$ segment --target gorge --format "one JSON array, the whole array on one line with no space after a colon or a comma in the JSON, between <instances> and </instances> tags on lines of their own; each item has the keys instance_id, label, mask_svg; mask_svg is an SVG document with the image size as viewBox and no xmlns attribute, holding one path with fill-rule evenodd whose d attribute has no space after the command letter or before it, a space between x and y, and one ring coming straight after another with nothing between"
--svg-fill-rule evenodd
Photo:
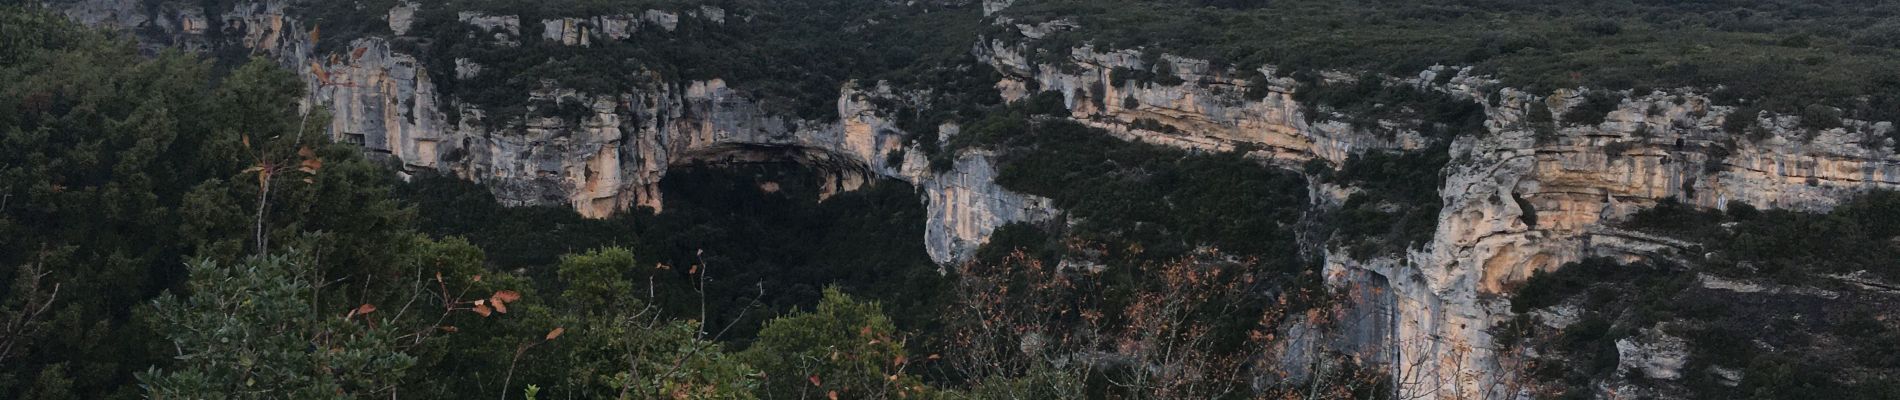
<instances>
[{"instance_id":1,"label":"gorge","mask_svg":"<svg viewBox=\"0 0 1900 400\"><path fill-rule=\"evenodd\" d=\"M593 221L672 212L661 183L683 170L787 162L811 172L818 204L852 193L901 198L904 184L923 210L919 242L939 275L957 279L960 265L996 263L992 242L1006 242L1065 270L1144 268L1179 259L1288 268L1248 301L1287 303L1291 292L1322 291L1326 300L1299 306L1249 333L1274 338L1271 352L1244 361L1256 390L1278 372L1292 380L1325 379L1330 370L1366 369L1384 377L1377 398L1699 398L1751 386L1745 365L1712 364L1687 349L1705 345L1675 330L1694 322L1610 317L1615 371L1591 375L1582 383L1538 374L1538 361L1559 354L1584 313L1628 305L1562 298L1526 308L1518 293L1576 268L1610 275L1652 267L1695 276L1688 289L1737 295L1737 305L1786 295L1824 304L1873 307L1875 332L1894 332L1895 267L1823 274L1805 281L1713 274L1699 266L1730 257L1700 237L1642 224L1655 209L1728 215L1744 212L1826 214L1866 193L1900 189L1900 163L1892 121L1858 119L1831 105L1789 110L1737 103L1715 86L1525 87L1489 67L1439 64L1397 72L1324 65L1254 64L1189 55L1192 51L1090 38L1105 20L1036 1L859 2L869 21L839 21L840 26L868 34L882 23L916 23L955 46L941 53L964 63L900 70L915 80L872 74L781 84L742 67L722 71L693 64L755 49L726 42L787 33L778 26L796 18L834 18L823 11L740 2L639 2L641 6L586 4L563 8L479 2L76 0L45 3L70 21L131 36L142 53L201 52L212 58L260 58L295 73L303 88L298 113L329 116L324 136L392 166L402 181L455 178L480 185L500 206L565 208ZM1053 133L1072 131L1106 137L1186 165L1257 166L1213 171L1261 182L1259 201L1200 202L1169 192L1148 200L1181 208L1156 211L1097 207L1090 196L1051 188L1097 175L1167 185L1177 171L1112 158L1105 169L1024 172L1058 163ZM1236 207L1258 229L1199 234L1144 212L1185 213L1203 207ZM1900 365L1871 362L1834 384L1859 385L1870 398L1891 393ZM1103 347L1061 356L1065 364L1116 363ZM905 49L896 65L934 59L933 49ZM1540 341L1503 333L1526 324L1552 334ZM1026 353L1054 339L1027 334L1014 343ZM1055 237L1038 240L992 240L1021 230ZM1773 346L1763 338L1760 347L1789 351L1827 343ZM862 45L867 55L890 51L880 42ZM1144 241L1144 229L1159 229L1166 240ZM1752 221L1730 216L1715 232ZM1189 188L1213 176L1177 178ZM1022 127L990 122L1006 114ZM891 398L848 391L853 398Z\"/></svg>"}]
</instances>

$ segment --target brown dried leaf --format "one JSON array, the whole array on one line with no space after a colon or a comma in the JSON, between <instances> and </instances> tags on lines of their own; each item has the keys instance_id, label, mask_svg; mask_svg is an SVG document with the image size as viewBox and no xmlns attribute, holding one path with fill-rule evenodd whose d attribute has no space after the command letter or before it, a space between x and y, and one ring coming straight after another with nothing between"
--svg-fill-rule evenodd
<instances>
[{"instance_id":1,"label":"brown dried leaf","mask_svg":"<svg viewBox=\"0 0 1900 400\"><path fill-rule=\"evenodd\" d=\"M814 386L821 387L822 385L821 379L816 375L809 375L808 379Z\"/></svg>"},{"instance_id":2,"label":"brown dried leaf","mask_svg":"<svg viewBox=\"0 0 1900 400\"><path fill-rule=\"evenodd\" d=\"M517 292L509 290L502 290L494 293L490 298L497 302L513 302L518 301L522 296Z\"/></svg>"},{"instance_id":3,"label":"brown dried leaf","mask_svg":"<svg viewBox=\"0 0 1900 400\"><path fill-rule=\"evenodd\" d=\"M365 53L368 48L364 47L362 48L358 48L352 53L351 57L352 61L359 60Z\"/></svg>"},{"instance_id":4,"label":"brown dried leaf","mask_svg":"<svg viewBox=\"0 0 1900 400\"><path fill-rule=\"evenodd\" d=\"M496 312L504 314L508 313L506 303L498 301L494 301L491 297L489 304Z\"/></svg>"},{"instance_id":5,"label":"brown dried leaf","mask_svg":"<svg viewBox=\"0 0 1900 400\"><path fill-rule=\"evenodd\" d=\"M487 317L491 315L493 311L482 301L477 301L477 303L473 306L472 311L484 317Z\"/></svg>"},{"instance_id":6,"label":"brown dried leaf","mask_svg":"<svg viewBox=\"0 0 1900 400\"><path fill-rule=\"evenodd\" d=\"M835 390L833 391L828 391L827 396L828 400L838 400L838 394Z\"/></svg>"},{"instance_id":7,"label":"brown dried leaf","mask_svg":"<svg viewBox=\"0 0 1900 400\"><path fill-rule=\"evenodd\" d=\"M549 332L545 337L545 340L554 340L562 335L565 331L564 327L557 327Z\"/></svg>"},{"instance_id":8,"label":"brown dried leaf","mask_svg":"<svg viewBox=\"0 0 1900 400\"><path fill-rule=\"evenodd\" d=\"M354 314L359 315L366 315L374 312L378 310L373 304L365 303L353 310Z\"/></svg>"}]
</instances>

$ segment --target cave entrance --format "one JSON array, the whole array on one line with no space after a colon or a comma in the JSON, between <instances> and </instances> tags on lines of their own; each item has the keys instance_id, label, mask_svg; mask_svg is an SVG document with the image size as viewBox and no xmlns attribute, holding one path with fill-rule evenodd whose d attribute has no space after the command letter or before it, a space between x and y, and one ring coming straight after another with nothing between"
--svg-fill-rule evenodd
<instances>
[{"instance_id":1,"label":"cave entrance","mask_svg":"<svg viewBox=\"0 0 1900 400\"><path fill-rule=\"evenodd\" d=\"M908 185L904 182L881 177L863 164L829 151L809 147L784 145L726 144L692 151L675 160L671 169L692 168L698 169L728 167L763 166L774 166L778 169L804 169L820 179L817 183L817 200L823 201L842 193L856 191L870 185L889 183ZM787 189L783 185L776 182L760 182L777 190ZM673 179L674 173L670 171L664 181ZM662 197L666 192L663 187Z\"/></svg>"},{"instance_id":2,"label":"cave entrance","mask_svg":"<svg viewBox=\"0 0 1900 400\"><path fill-rule=\"evenodd\" d=\"M487 260L493 267L552 275L561 255L605 247L624 247L633 251L641 267L628 272L635 281L652 283L640 288L644 298L651 289L652 303L692 308L666 310L674 315L697 319L703 292L709 330L733 326L725 337L734 348L743 347L768 318L815 305L826 287L835 285L858 297L878 300L900 325L917 326L936 311L932 302L946 282L924 248L926 209L910 184L887 178L868 179L856 191L825 192L841 175L868 174L854 163L838 162L829 154L788 147L748 146L698 154L685 163L673 165L656 186L664 202L665 213L623 212L601 219L587 219L565 205L504 207L482 185L444 176L423 175L404 185L403 194L416 202L422 228L434 236L460 236L488 251Z\"/></svg>"}]
</instances>

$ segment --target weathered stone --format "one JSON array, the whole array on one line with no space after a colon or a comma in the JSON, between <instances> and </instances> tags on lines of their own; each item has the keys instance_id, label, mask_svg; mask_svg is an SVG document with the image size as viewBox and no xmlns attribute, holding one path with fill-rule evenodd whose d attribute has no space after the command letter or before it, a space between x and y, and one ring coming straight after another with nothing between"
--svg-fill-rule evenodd
<instances>
[{"instance_id":1,"label":"weathered stone","mask_svg":"<svg viewBox=\"0 0 1900 400\"><path fill-rule=\"evenodd\" d=\"M494 44L513 47L519 45L520 29L519 17L513 15L503 16L488 15L480 12L465 11L458 13L458 20L475 28L491 34Z\"/></svg>"},{"instance_id":2,"label":"weathered stone","mask_svg":"<svg viewBox=\"0 0 1900 400\"><path fill-rule=\"evenodd\" d=\"M392 32L398 36L406 35L409 30L413 25L416 12L419 10L421 4L413 2L403 2L390 9L387 16L387 21Z\"/></svg>"},{"instance_id":3,"label":"weathered stone","mask_svg":"<svg viewBox=\"0 0 1900 400\"><path fill-rule=\"evenodd\" d=\"M1688 362L1689 353L1687 343L1680 338L1668 335L1656 329L1644 329L1640 335L1618 340L1615 345L1618 353L1618 376L1631 371L1639 371L1648 379L1673 380L1682 378L1681 370Z\"/></svg>"}]
</instances>

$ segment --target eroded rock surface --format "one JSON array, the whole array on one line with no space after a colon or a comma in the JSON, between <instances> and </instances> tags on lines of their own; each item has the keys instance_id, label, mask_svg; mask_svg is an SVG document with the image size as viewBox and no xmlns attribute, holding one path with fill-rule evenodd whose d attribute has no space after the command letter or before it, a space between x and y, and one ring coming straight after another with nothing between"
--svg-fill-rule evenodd
<instances>
[{"instance_id":1,"label":"eroded rock surface","mask_svg":"<svg viewBox=\"0 0 1900 400\"><path fill-rule=\"evenodd\" d=\"M1856 191L1900 188L1900 159L1883 137L1895 127L1886 122L1845 121L1845 127L1818 131L1801 128L1795 116L1740 115L1688 90L1632 94L1596 125L1559 124L1541 135L1529 113L1567 110L1582 101L1583 92L1524 93L1453 68L1435 68L1393 82L1460 96L1485 105L1487 131L1459 136L1448 147L1453 160L1438 188L1444 204L1431 242L1402 254L1361 261L1339 251L1324 252L1328 281L1339 286L1368 285L1389 291L1360 306L1362 314L1388 316L1339 340L1313 339L1389 362L1404 398L1507 398L1522 366L1494 349L1490 328L1509 317L1509 288L1533 274L1593 255L1623 258L1670 257L1686 246L1667 239L1608 228L1607 224L1670 197L1701 207L1721 209L1738 201L1769 209L1826 210ZM994 164L984 152L963 153L948 172L931 172L919 151L904 151L903 135L869 99L907 96L875 85L840 87L837 122L818 122L772 115L719 80L651 83L623 93L592 93L550 86L522 95L522 102L537 107L578 105L589 111L584 117L483 124L485 111L441 94L416 55L398 53L385 38L356 39L340 57L314 54L303 27L284 15L282 3L268 0L214 13L247 49L274 56L307 78L313 104L332 111L331 135L400 161L410 172L440 171L487 184L505 203L564 204L592 217L661 203L656 184L672 166L695 162L789 158L828 170L835 190L847 190L876 174L916 184L929 208L926 243L932 258L942 263L962 259L1003 223L1049 219L1056 213L1049 200L1011 192L994 184ZM986 39L973 52L1006 76L997 86L1011 100L1033 95L1032 90L1062 92L1073 119L1131 140L1206 151L1249 150L1256 158L1287 167L1318 159L1337 165L1354 154L1375 150L1422 150L1432 147L1418 133L1372 134L1338 122L1308 122L1289 78L1253 82L1199 60L1163 56L1181 85L1113 79L1116 68L1148 70L1138 51L1073 48L1065 65L1033 65L1023 46ZM156 45L206 49L207 12L144 6L133 0L85 0L60 5L67 16L87 24L131 29L154 27L164 35ZM541 21L539 39L574 45L627 38L638 28L676 29L682 14L651 9L638 15L582 16ZM1669 379L1682 361L1650 342L1630 342L1629 367L1655 379ZM522 41L518 17L463 13L460 19L500 46ZM1765 135L1731 134L1722 125L1731 118L1756 119ZM388 12L391 30L403 34L415 9L408 4ZM480 65L458 63L452 76L467 79L482 74ZM724 24L727 12L702 9L688 15ZM1059 23L1020 27L1033 33L1068 28ZM985 0L986 14L1009 6L1009 1ZM1168 128L1136 127L1148 119ZM1342 193L1350 188L1327 188L1314 193ZM1272 66L1256 70L1273 77Z\"/></svg>"},{"instance_id":2,"label":"eroded rock surface","mask_svg":"<svg viewBox=\"0 0 1900 400\"><path fill-rule=\"evenodd\" d=\"M840 88L837 121L823 122L773 115L720 80L668 82L657 77L625 93L594 93L548 85L521 96L528 108L578 106L589 111L577 119L528 117L518 121L484 121L487 111L442 94L418 56L395 51L388 38L362 37L336 54L316 54L304 27L285 15L285 1L243 2L224 15L225 29L242 39L236 45L274 57L306 78L311 104L333 113L329 129L335 140L362 145L367 152L396 160L411 173L431 170L486 184L504 205L567 204L585 216L598 218L639 207L662 208L658 183L672 166L701 162L796 161L828 171L827 191L854 190L875 175L892 177L917 185L930 210L927 252L938 262L952 262L968 255L997 228L1009 222L1046 219L1056 212L1047 199L1010 192L993 183L994 171L987 155L967 155L946 172L931 172L921 159L901 158L905 165L886 165L905 145L902 134L869 99L908 96L883 87L861 88L852 83ZM724 24L729 13L713 6L683 11L648 10L639 14L542 20L539 38L574 45L629 38L636 29L676 30L683 16ZM207 43L194 14L159 7L156 15L136 1L87 0L62 7L70 18L95 26L131 29L154 25L166 28L144 42ZM460 12L457 19L498 46L518 46L523 40L518 16ZM404 2L387 13L392 32L405 32L412 23L418 5ZM459 59L451 76L466 80L483 74L483 66Z\"/></svg>"},{"instance_id":3,"label":"eroded rock surface","mask_svg":"<svg viewBox=\"0 0 1900 400\"><path fill-rule=\"evenodd\" d=\"M1439 189L1444 204L1432 242L1401 256L1357 261L1344 252L1326 252L1328 282L1345 289L1374 285L1392 288L1390 299L1360 304L1392 315L1391 319L1335 333L1349 338L1391 330L1389 337L1354 340L1320 339L1345 354L1366 359L1390 357L1402 396L1409 398L1508 398L1525 367L1496 353L1490 328L1511 317L1508 289L1538 272L1596 255L1627 260L1679 257L1689 245L1680 241L1612 228L1609 224L1672 197L1696 206L1719 209L1738 201L1759 207L1824 211L1852 194L1875 188L1900 189L1900 160L1883 138L1894 127L1888 122L1845 121L1845 127L1818 131L1800 128L1798 118L1775 115L1739 115L1691 91L1632 93L1597 125L1557 124L1554 134L1540 135L1529 122L1532 102L1543 102L1553 118L1584 101L1582 93L1568 90L1541 96L1514 90L1457 69L1439 67L1392 82L1461 97L1485 105L1486 132L1457 136L1449 150L1453 160ZM1288 79L1270 79L1264 96L1245 97L1248 81L1232 77L1233 71L1208 70L1206 62L1163 55L1182 85L1111 80L1115 68L1146 70L1139 52L1074 48L1065 64L1031 64L1024 47L993 39L978 46L977 53L1007 76L997 87L1010 99L1032 96L1031 88L1062 93L1074 119L1130 140L1209 151L1256 149L1252 155L1286 167L1317 158L1337 165L1353 154L1373 150L1421 150L1428 140L1410 132L1381 136L1340 123L1308 123L1291 94L1297 84ZM1722 128L1728 118L1756 118L1767 137L1732 134ZM1169 132L1135 128L1135 120L1160 121ZM1382 341L1383 353L1363 350L1367 341ZM1644 372L1666 377L1669 369L1648 365ZM1336 72L1325 79L1351 79ZM1271 66L1258 71L1273 77ZM1400 120L1380 125L1405 126Z\"/></svg>"}]
</instances>

